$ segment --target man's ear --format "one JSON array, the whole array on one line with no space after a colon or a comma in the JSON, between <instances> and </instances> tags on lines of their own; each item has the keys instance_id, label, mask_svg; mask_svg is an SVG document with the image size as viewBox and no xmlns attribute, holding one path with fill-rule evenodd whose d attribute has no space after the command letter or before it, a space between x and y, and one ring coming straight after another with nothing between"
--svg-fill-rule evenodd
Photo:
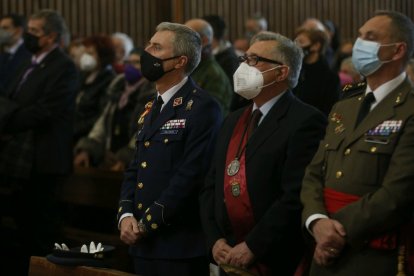
<instances>
[{"instance_id":1,"label":"man's ear","mask_svg":"<svg viewBox=\"0 0 414 276\"><path fill-rule=\"evenodd\" d=\"M276 80L277 82L281 82L287 79L289 72L289 67L284 65L276 69L276 71L279 73L276 73Z\"/></svg>"},{"instance_id":2,"label":"man's ear","mask_svg":"<svg viewBox=\"0 0 414 276\"><path fill-rule=\"evenodd\" d=\"M400 45L399 43L395 49L395 52L393 57L392 60L400 59L404 57L407 51L407 46L405 42L401 42Z\"/></svg>"},{"instance_id":3,"label":"man's ear","mask_svg":"<svg viewBox=\"0 0 414 276\"><path fill-rule=\"evenodd\" d=\"M184 67L188 64L188 57L186 56L181 56L178 58L178 62L175 66L175 68L178 68L176 69Z\"/></svg>"}]
</instances>

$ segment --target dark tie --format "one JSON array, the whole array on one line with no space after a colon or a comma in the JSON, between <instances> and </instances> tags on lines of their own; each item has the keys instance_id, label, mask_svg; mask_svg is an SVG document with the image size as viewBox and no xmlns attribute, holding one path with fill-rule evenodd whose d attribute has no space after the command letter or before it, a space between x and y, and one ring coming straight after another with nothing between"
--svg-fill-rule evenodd
<instances>
[{"instance_id":1,"label":"dark tie","mask_svg":"<svg viewBox=\"0 0 414 276\"><path fill-rule=\"evenodd\" d=\"M356 128L359 124L367 115L370 111L371 105L374 101L375 103L375 97L373 93L372 92L368 92L370 93L367 93L362 102L358 115L355 127Z\"/></svg>"},{"instance_id":2,"label":"dark tie","mask_svg":"<svg viewBox=\"0 0 414 276\"><path fill-rule=\"evenodd\" d=\"M258 126L258 124L262 115L261 111L259 109L255 109L257 110L254 110L251 116L251 118L248 129L248 136L250 139L250 137L254 132Z\"/></svg>"},{"instance_id":3,"label":"dark tie","mask_svg":"<svg viewBox=\"0 0 414 276\"><path fill-rule=\"evenodd\" d=\"M28 68L25 71L20 81L14 94L14 96L18 93L24 83L27 79L29 75L30 75L37 65L37 63L36 61L32 61L32 62Z\"/></svg>"},{"instance_id":4,"label":"dark tie","mask_svg":"<svg viewBox=\"0 0 414 276\"><path fill-rule=\"evenodd\" d=\"M153 123L156 119L160 113L161 108L164 102L163 101L161 96L158 96L156 103L155 103L151 117L151 123Z\"/></svg>"}]
</instances>

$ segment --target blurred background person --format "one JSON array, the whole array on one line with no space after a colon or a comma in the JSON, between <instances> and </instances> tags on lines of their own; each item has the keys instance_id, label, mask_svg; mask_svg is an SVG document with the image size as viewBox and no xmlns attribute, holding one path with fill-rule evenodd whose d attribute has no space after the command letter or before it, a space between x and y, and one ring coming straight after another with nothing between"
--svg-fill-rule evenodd
<instances>
[{"instance_id":1,"label":"blurred background person","mask_svg":"<svg viewBox=\"0 0 414 276\"><path fill-rule=\"evenodd\" d=\"M213 27L213 40L212 42L213 54L216 60L225 72L229 80L231 86L234 91L233 74L237 69L239 65L239 60L235 50L232 44L227 40L225 38L227 30L225 22L223 18L217 15L210 15L202 17ZM232 98L230 106L230 111L234 111L241 107L248 105L250 102L242 97L235 93L232 93Z\"/></svg>"},{"instance_id":2,"label":"blurred background person","mask_svg":"<svg viewBox=\"0 0 414 276\"><path fill-rule=\"evenodd\" d=\"M335 55L335 59L333 69L334 71L338 72L340 69L342 61L347 58L352 56L353 41L351 40L347 40L343 42L342 42Z\"/></svg>"},{"instance_id":3,"label":"blurred background person","mask_svg":"<svg viewBox=\"0 0 414 276\"><path fill-rule=\"evenodd\" d=\"M331 39L334 35L333 30L332 34L327 27L323 22L316 18L307 18L301 25L298 29L297 31L300 29L314 30L318 30L324 32L326 36L326 43L324 55L329 66L332 67L334 62L335 52L331 45Z\"/></svg>"},{"instance_id":4,"label":"blurred background person","mask_svg":"<svg viewBox=\"0 0 414 276\"><path fill-rule=\"evenodd\" d=\"M74 62L80 72L80 60L82 56L85 51L85 47L81 38L77 38L77 39L72 40L69 45L67 50L69 55Z\"/></svg>"},{"instance_id":5,"label":"blurred background person","mask_svg":"<svg viewBox=\"0 0 414 276\"><path fill-rule=\"evenodd\" d=\"M0 121L7 119L5 124L0 126L0 186L10 188L11 215L16 225L16 230L8 235L0 235L0 244L6 253L6 258L1 258L5 263L0 265L0 275L27 275L30 255L43 256L51 252L54 243L60 239L60 214L59 205L56 201L59 184L72 170L72 138L75 97L78 86L78 77L75 65L59 46L66 25L64 19L53 10L42 10L30 16L27 31L24 35L24 45L32 54L15 75L7 92L0 95ZM15 107L12 113L5 114L3 110ZM10 271L3 273L8 267ZM0 225L4 220L0 219Z\"/></svg>"},{"instance_id":6,"label":"blurred background person","mask_svg":"<svg viewBox=\"0 0 414 276\"><path fill-rule=\"evenodd\" d=\"M109 100L103 112L88 135L80 139L75 148L75 154L74 165L84 167L98 167L108 169L121 170L131 159L134 151L128 147L128 143L137 131L137 118L143 113L146 104L155 98L156 92L153 82L152 84L142 76L140 60L143 48L134 48L125 63L125 68L124 73L117 76L112 82L108 89Z\"/></svg>"},{"instance_id":7,"label":"blurred background person","mask_svg":"<svg viewBox=\"0 0 414 276\"><path fill-rule=\"evenodd\" d=\"M108 100L106 90L113 79L115 75L111 65L114 61L115 57L115 51L110 37L102 35L96 35L85 38L83 43L85 50L80 59L81 81L81 88L78 93L76 99L75 123L74 139L76 143L82 137L87 135L103 110Z\"/></svg>"},{"instance_id":8,"label":"blurred background person","mask_svg":"<svg viewBox=\"0 0 414 276\"><path fill-rule=\"evenodd\" d=\"M234 46L239 56L245 53L248 48L249 48L250 40L251 40L253 36L262 31L267 31L268 29L268 23L266 19L266 18L259 14L256 14L246 19L245 24L245 33L244 37L236 39L234 42Z\"/></svg>"},{"instance_id":9,"label":"blurred background person","mask_svg":"<svg viewBox=\"0 0 414 276\"><path fill-rule=\"evenodd\" d=\"M129 54L132 50L134 48L134 44L133 41L127 34L119 32L117 32L111 35L113 44L115 48L115 61L113 64L114 71L118 74L123 73L124 71L125 62L127 59Z\"/></svg>"},{"instance_id":10,"label":"blurred background person","mask_svg":"<svg viewBox=\"0 0 414 276\"><path fill-rule=\"evenodd\" d=\"M325 32L317 29L302 29L297 30L295 41L302 49L304 53L304 58L298 85L293 90L295 95L303 101L322 111L327 117L334 103L338 100L339 96L340 83L338 75L330 69L324 54L327 46L327 36Z\"/></svg>"},{"instance_id":11,"label":"blurred background person","mask_svg":"<svg viewBox=\"0 0 414 276\"><path fill-rule=\"evenodd\" d=\"M199 64L192 73L191 76L197 84L215 98L221 107L222 113L225 116L229 111L232 98L233 90L227 77L226 74L215 59L212 52L213 30L210 24L206 21L202 19L190 19L184 24L195 31L200 35L202 44L201 60Z\"/></svg>"},{"instance_id":12,"label":"blurred background person","mask_svg":"<svg viewBox=\"0 0 414 276\"><path fill-rule=\"evenodd\" d=\"M0 52L0 93L7 90L10 82L17 72L18 68L26 61L30 59L31 55L30 53L23 44L23 33L25 29L25 17L15 14L4 15L0 20L0 49L3 49Z\"/></svg>"},{"instance_id":13,"label":"blurred background person","mask_svg":"<svg viewBox=\"0 0 414 276\"><path fill-rule=\"evenodd\" d=\"M342 87L348 84L352 84L361 82L362 78L360 74L356 69L352 62L352 57L348 57L342 61L340 69L338 73L340 79L340 83L341 87Z\"/></svg>"}]
</instances>

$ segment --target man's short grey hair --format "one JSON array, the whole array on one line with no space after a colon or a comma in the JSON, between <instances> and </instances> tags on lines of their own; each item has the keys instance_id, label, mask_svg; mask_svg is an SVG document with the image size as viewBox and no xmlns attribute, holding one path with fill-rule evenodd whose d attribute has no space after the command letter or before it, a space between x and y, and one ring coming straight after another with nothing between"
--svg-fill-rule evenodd
<instances>
[{"instance_id":1,"label":"man's short grey hair","mask_svg":"<svg viewBox=\"0 0 414 276\"><path fill-rule=\"evenodd\" d=\"M405 42L407 46L407 51L404 57L404 63L407 64L409 60L413 55L414 49L414 25L411 19L405 15L401 13L393 11L387 11L381 10L375 12L375 16L388 16L391 20L391 31L392 31L390 35L394 42Z\"/></svg>"},{"instance_id":2,"label":"man's short grey hair","mask_svg":"<svg viewBox=\"0 0 414 276\"><path fill-rule=\"evenodd\" d=\"M257 22L260 27L262 31L267 31L268 27L268 23L266 19L266 18L259 14L255 14L248 19L249 20L253 20Z\"/></svg>"},{"instance_id":3,"label":"man's short grey hair","mask_svg":"<svg viewBox=\"0 0 414 276\"><path fill-rule=\"evenodd\" d=\"M122 41L124 48L124 55L123 59L125 60L127 59L129 54L134 47L134 45L133 41L127 34L119 32L114 32L111 37L114 38L116 38Z\"/></svg>"},{"instance_id":4,"label":"man's short grey hair","mask_svg":"<svg viewBox=\"0 0 414 276\"><path fill-rule=\"evenodd\" d=\"M173 46L173 51L174 56L186 56L188 59L188 63L185 71L188 75L192 73L194 69L198 66L201 56L201 40L199 34L188 27L182 24L166 22L162 22L157 26L156 30L157 32L164 31L169 31L175 34L172 42Z\"/></svg>"},{"instance_id":5,"label":"man's short grey hair","mask_svg":"<svg viewBox=\"0 0 414 276\"><path fill-rule=\"evenodd\" d=\"M297 85L302 65L303 54L302 49L291 40L284 36L280 34L266 31L267 32L261 32L254 36L249 44L251 45L259 41L277 41L276 45L272 52L273 59L282 63L289 67L288 82L289 87L293 88Z\"/></svg>"},{"instance_id":6,"label":"man's short grey hair","mask_svg":"<svg viewBox=\"0 0 414 276\"><path fill-rule=\"evenodd\" d=\"M30 19L36 19L34 20L43 19L45 23L43 29L44 33L47 34L56 33L56 35L55 42L60 44L62 35L66 33L67 32L69 32L67 27L65 21L61 15L55 11L53 10L46 9L38 11L30 16Z\"/></svg>"},{"instance_id":7,"label":"man's short grey hair","mask_svg":"<svg viewBox=\"0 0 414 276\"><path fill-rule=\"evenodd\" d=\"M206 23L201 29L199 33L200 36L203 37L207 37L208 41L208 44L211 44L213 39L213 30L211 24L206 21L207 25Z\"/></svg>"}]
</instances>

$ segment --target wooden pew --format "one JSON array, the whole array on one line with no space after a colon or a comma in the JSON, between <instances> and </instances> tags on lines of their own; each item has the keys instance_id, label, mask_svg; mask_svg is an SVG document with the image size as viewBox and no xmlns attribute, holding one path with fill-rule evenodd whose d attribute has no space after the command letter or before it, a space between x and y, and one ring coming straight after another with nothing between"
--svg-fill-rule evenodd
<instances>
[{"instance_id":1,"label":"wooden pew","mask_svg":"<svg viewBox=\"0 0 414 276\"><path fill-rule=\"evenodd\" d=\"M131 276L135 274L133 274L111 269L98 268L83 266L75 266L77 267L69 266L57 265L50 262L44 257L31 256L29 271L29 276L74 276L72 275L81 276Z\"/></svg>"},{"instance_id":2,"label":"wooden pew","mask_svg":"<svg viewBox=\"0 0 414 276\"><path fill-rule=\"evenodd\" d=\"M116 215L123 174L121 173L95 169L77 168L71 176L64 181L58 191L59 199L62 204L63 232L63 241L56 241L60 243L64 242L70 247L76 247L88 243L92 241L115 246L115 251L112 256L108 261L112 268L127 271L132 271L132 264L131 259L128 255L128 247L119 240L119 232L117 228Z\"/></svg>"}]
</instances>

